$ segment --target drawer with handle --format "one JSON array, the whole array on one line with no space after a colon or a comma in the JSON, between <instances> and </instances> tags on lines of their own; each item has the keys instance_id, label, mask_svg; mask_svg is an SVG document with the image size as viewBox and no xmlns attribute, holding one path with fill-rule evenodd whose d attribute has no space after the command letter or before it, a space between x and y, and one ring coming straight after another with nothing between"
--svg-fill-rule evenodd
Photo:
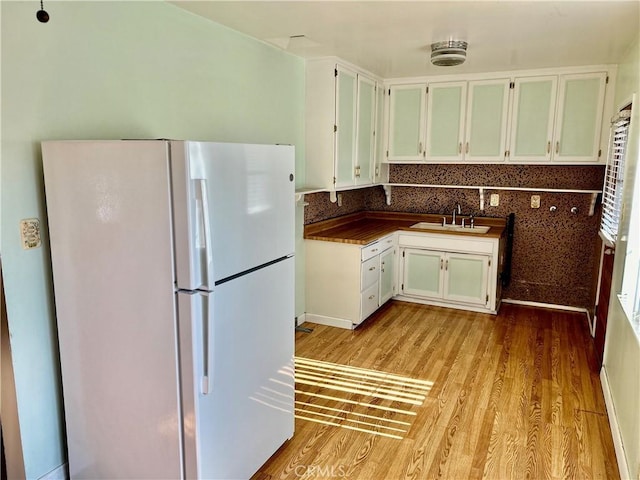
<instances>
[{"instance_id":1,"label":"drawer with handle","mask_svg":"<svg viewBox=\"0 0 640 480\"><path fill-rule=\"evenodd\" d=\"M379 275L379 257L376 255L361 264L361 289L364 290L378 281Z\"/></svg>"},{"instance_id":2,"label":"drawer with handle","mask_svg":"<svg viewBox=\"0 0 640 480\"><path fill-rule=\"evenodd\" d=\"M379 240L373 243L361 248L361 261L364 262L375 256L379 255L379 254L384 248L381 246Z\"/></svg>"},{"instance_id":3,"label":"drawer with handle","mask_svg":"<svg viewBox=\"0 0 640 480\"><path fill-rule=\"evenodd\" d=\"M380 250L381 252L393 246L394 244L394 239L393 235L389 235L389 236L383 238L378 241L378 242L380 246Z\"/></svg>"},{"instance_id":4,"label":"drawer with handle","mask_svg":"<svg viewBox=\"0 0 640 480\"><path fill-rule=\"evenodd\" d=\"M378 309L378 285L377 283L365 289L361 294L361 320L363 320L369 316Z\"/></svg>"}]
</instances>

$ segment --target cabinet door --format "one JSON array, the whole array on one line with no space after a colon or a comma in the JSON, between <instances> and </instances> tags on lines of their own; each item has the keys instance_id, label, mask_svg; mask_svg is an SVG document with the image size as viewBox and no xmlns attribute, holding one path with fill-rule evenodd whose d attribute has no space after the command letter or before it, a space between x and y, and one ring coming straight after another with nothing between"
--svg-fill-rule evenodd
<instances>
[{"instance_id":1,"label":"cabinet door","mask_svg":"<svg viewBox=\"0 0 640 480\"><path fill-rule=\"evenodd\" d=\"M389 248L380 254L380 265L379 269L380 273L379 284L380 289L379 298L379 304L381 305L391 298L394 294L395 288L395 248Z\"/></svg>"},{"instance_id":2,"label":"cabinet door","mask_svg":"<svg viewBox=\"0 0 640 480\"><path fill-rule=\"evenodd\" d=\"M424 144L425 100L426 84L411 85L391 86L390 91L390 116L389 139L389 150L388 161L418 161L424 159Z\"/></svg>"},{"instance_id":3,"label":"cabinet door","mask_svg":"<svg viewBox=\"0 0 640 480\"><path fill-rule=\"evenodd\" d=\"M336 87L336 118L335 157L335 167L336 187L346 186L350 186L354 184L354 171L355 149L356 127L356 103L357 77L356 73L338 66L337 68Z\"/></svg>"},{"instance_id":4,"label":"cabinet door","mask_svg":"<svg viewBox=\"0 0 640 480\"><path fill-rule=\"evenodd\" d=\"M553 160L558 161L570 161L575 162L598 161L598 153L600 141L602 116L603 111L606 77L606 73L597 73L593 74L561 75L560 80L557 111L558 113L555 130L555 140Z\"/></svg>"},{"instance_id":5,"label":"cabinet door","mask_svg":"<svg viewBox=\"0 0 640 480\"><path fill-rule=\"evenodd\" d=\"M385 110L385 90L381 84L377 84L376 117L375 142L375 162L374 183L378 183L387 180L386 175L383 174L381 165L384 159L384 133L385 118L384 114Z\"/></svg>"},{"instance_id":6,"label":"cabinet door","mask_svg":"<svg viewBox=\"0 0 640 480\"><path fill-rule=\"evenodd\" d=\"M376 85L375 81L358 74L357 81L357 112L356 149L355 182L358 185L369 184L373 183L373 172L375 141L374 135L376 114Z\"/></svg>"},{"instance_id":7,"label":"cabinet door","mask_svg":"<svg viewBox=\"0 0 640 480\"><path fill-rule=\"evenodd\" d=\"M509 89L509 79L469 82L468 86L469 90L467 109L465 144L465 160L472 161L487 161L496 162L505 160L506 133Z\"/></svg>"},{"instance_id":8,"label":"cabinet door","mask_svg":"<svg viewBox=\"0 0 640 480\"><path fill-rule=\"evenodd\" d=\"M484 305L488 303L487 293L488 291L488 277L489 257L482 255L451 253L445 254L445 268L444 299L467 303Z\"/></svg>"},{"instance_id":9,"label":"cabinet door","mask_svg":"<svg viewBox=\"0 0 640 480\"><path fill-rule=\"evenodd\" d=\"M403 254L403 281L402 290L404 294L415 296L431 298L442 298L443 294L443 277L444 255L440 252L427 250L413 249L404 249Z\"/></svg>"},{"instance_id":10,"label":"cabinet door","mask_svg":"<svg viewBox=\"0 0 640 480\"><path fill-rule=\"evenodd\" d=\"M427 112L426 157L428 161L449 161L462 160L463 156L464 126L464 113L466 102L466 96L467 86L466 82L453 82L449 83L434 83L429 85L427 97Z\"/></svg>"},{"instance_id":11,"label":"cabinet door","mask_svg":"<svg viewBox=\"0 0 640 480\"><path fill-rule=\"evenodd\" d=\"M557 76L547 76L545 77L519 78L515 80L514 85L513 111L511 124L510 147L510 160L530 162L547 161L551 159L553 129L556 99L557 81Z\"/></svg>"}]
</instances>

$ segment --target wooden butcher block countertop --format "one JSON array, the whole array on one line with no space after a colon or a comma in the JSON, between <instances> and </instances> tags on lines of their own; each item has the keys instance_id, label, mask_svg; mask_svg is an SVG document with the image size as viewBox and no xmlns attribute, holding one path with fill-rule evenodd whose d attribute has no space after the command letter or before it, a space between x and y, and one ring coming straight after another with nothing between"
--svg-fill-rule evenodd
<instances>
[{"instance_id":1,"label":"wooden butcher block countertop","mask_svg":"<svg viewBox=\"0 0 640 480\"><path fill-rule=\"evenodd\" d=\"M442 223L443 216L447 218L447 224L451 224L451 215L433 214L420 214L385 212L360 212L343 216L307 225L304 228L304 239L329 241L362 245L366 245L398 230L435 233L460 236L472 236L498 238L503 234L506 224L506 218L475 217L475 226L490 226L489 232L483 233L475 232L471 229L466 229L462 232L436 229L409 228L419 222ZM468 216L459 214L458 219L464 218L468 220ZM460 224L460 220L457 220L456 224Z\"/></svg>"}]
</instances>

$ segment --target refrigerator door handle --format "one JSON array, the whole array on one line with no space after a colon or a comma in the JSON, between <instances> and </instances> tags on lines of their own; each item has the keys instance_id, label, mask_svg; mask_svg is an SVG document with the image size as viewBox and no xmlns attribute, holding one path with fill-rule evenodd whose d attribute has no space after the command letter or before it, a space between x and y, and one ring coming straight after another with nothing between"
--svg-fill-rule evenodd
<instances>
[{"instance_id":1,"label":"refrigerator door handle","mask_svg":"<svg viewBox=\"0 0 640 480\"><path fill-rule=\"evenodd\" d=\"M212 350L215 336L214 322L210 321L213 313L213 292L202 296L203 301L201 330L202 342L202 371L201 390L203 395L207 395L212 392L213 380L213 360Z\"/></svg>"},{"instance_id":2,"label":"refrigerator door handle","mask_svg":"<svg viewBox=\"0 0 640 480\"><path fill-rule=\"evenodd\" d=\"M214 285L212 250L212 243L210 223L210 213L208 197L207 183L207 179L196 179L195 182L198 182L199 188L195 190L199 194L201 206L200 213L201 213L200 224L204 242L204 274L202 280L205 283L199 288L207 290L211 290Z\"/></svg>"}]
</instances>

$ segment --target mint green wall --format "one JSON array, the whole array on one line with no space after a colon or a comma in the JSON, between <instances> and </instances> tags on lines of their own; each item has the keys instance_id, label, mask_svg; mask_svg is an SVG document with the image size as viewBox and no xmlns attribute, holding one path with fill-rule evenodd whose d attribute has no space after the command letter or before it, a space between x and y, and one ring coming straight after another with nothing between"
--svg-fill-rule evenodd
<instances>
[{"instance_id":1,"label":"mint green wall","mask_svg":"<svg viewBox=\"0 0 640 480\"><path fill-rule=\"evenodd\" d=\"M610 302L604 359L604 369L615 410L615 418L619 427L630 478L640 478L640 372L640 344L615 295L621 291L622 278L627 244L619 234L614 265L612 288L612 298ZM625 201L628 206L621 222L620 232L629 232L629 212L634 188L640 188L640 185L633 185L640 154L640 97L636 97L625 167ZM616 87L615 104L617 108L630 99L633 93L640 94L640 36L629 49L624 62L619 66Z\"/></svg>"},{"instance_id":2,"label":"mint green wall","mask_svg":"<svg viewBox=\"0 0 640 480\"><path fill-rule=\"evenodd\" d=\"M44 2L52 21L40 25L35 18L38 2L1 2L2 67L1 88L2 144L1 155L1 248L26 477L38 478L65 462L57 348L39 142L45 139L170 138L265 143L287 143L296 145L299 184L303 178L304 61L163 2L54 2ZM18 226L20 219L36 217L43 221L44 240L42 248L28 251L21 249ZM304 311L303 302L297 302L296 311Z\"/></svg>"}]
</instances>

